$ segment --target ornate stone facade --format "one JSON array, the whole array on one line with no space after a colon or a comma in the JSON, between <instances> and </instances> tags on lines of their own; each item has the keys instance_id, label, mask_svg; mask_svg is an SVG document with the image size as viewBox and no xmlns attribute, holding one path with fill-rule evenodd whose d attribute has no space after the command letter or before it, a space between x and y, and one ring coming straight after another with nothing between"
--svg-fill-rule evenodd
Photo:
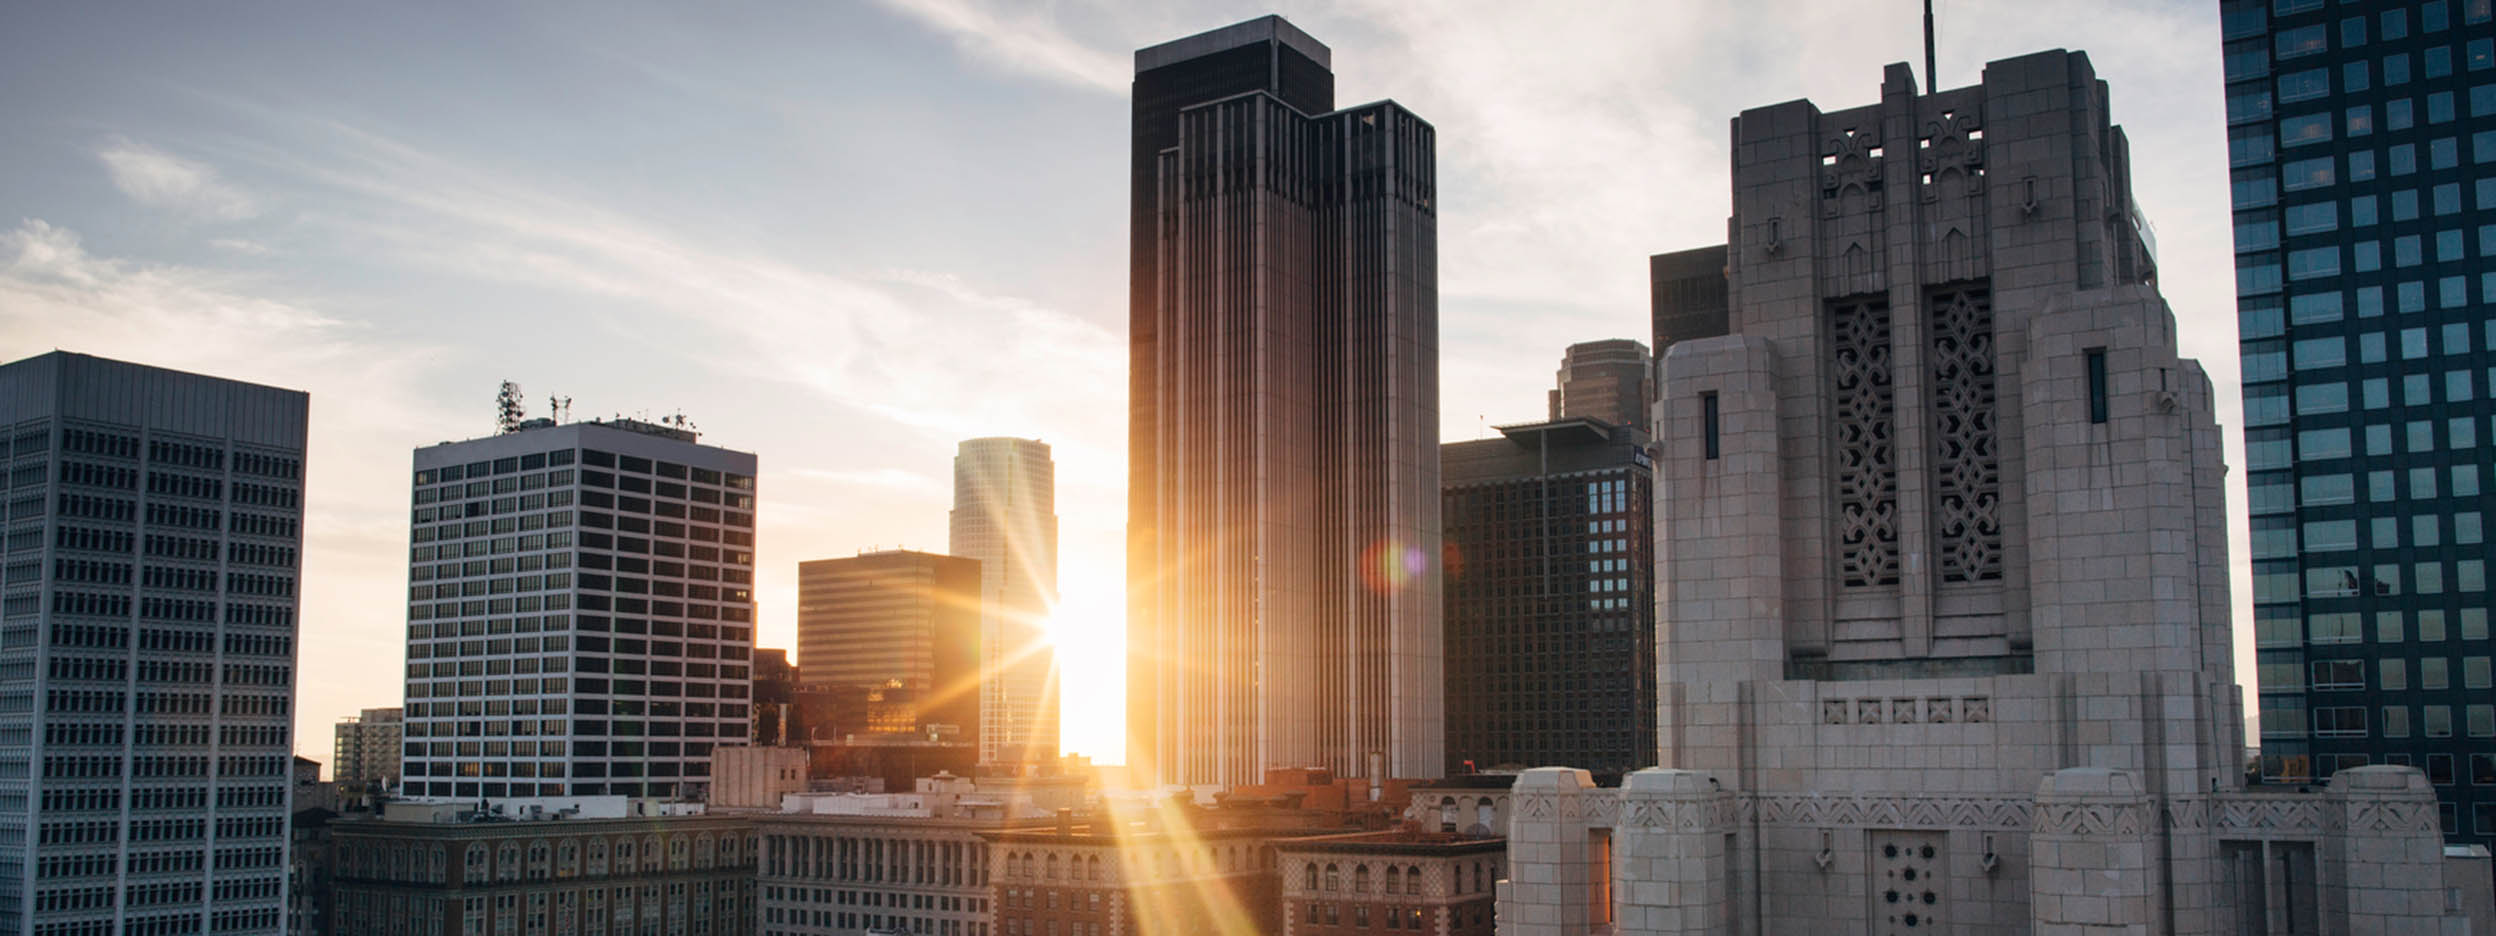
<instances>
[{"instance_id":1,"label":"ornate stone facade","mask_svg":"<svg viewBox=\"0 0 2496 936\"><path fill-rule=\"evenodd\" d=\"M2303 932L2433 933L2445 923L2441 849L2425 779L2404 767L2343 771L2323 794L2243 790L2240 693L2232 670L2221 444L2211 383L2183 357L2130 201L2127 145L2085 55L2056 51L1991 63L1978 86L1921 94L1904 65L1890 66L1878 105L1824 113L1805 100L1748 111L1735 120L1729 335L1677 342L1661 363L1656 490L1660 764L1606 790L1573 768L1541 768L1519 777L1509 804L1510 877L1499 893L1502 933L2165 934Z\"/></svg>"}]
</instances>

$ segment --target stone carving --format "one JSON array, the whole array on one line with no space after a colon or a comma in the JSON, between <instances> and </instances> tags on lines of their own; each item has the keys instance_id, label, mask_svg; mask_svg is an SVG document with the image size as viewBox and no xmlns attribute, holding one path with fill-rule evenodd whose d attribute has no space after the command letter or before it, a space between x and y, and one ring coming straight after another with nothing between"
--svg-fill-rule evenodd
<instances>
[{"instance_id":1,"label":"stone carving","mask_svg":"<svg viewBox=\"0 0 2496 936\"><path fill-rule=\"evenodd\" d=\"M1887 302L1877 297L1856 297L1831 303L1832 363L1838 507L1839 576L1845 587L1891 586L1899 582L1894 394L1891 361L1891 320Z\"/></svg>"},{"instance_id":2,"label":"stone carving","mask_svg":"<svg viewBox=\"0 0 2496 936\"><path fill-rule=\"evenodd\" d=\"M1956 828L2007 831L2028 829L2034 803L2030 800L2001 797L1831 796L1767 794L1741 797L1739 816L1743 822L1755 817L1761 824L1818 827L1921 828L1930 829Z\"/></svg>"},{"instance_id":3,"label":"stone carving","mask_svg":"<svg viewBox=\"0 0 2496 936\"><path fill-rule=\"evenodd\" d=\"M1697 801L1676 800L1672 801L1638 800L1620 827L1668 830L1682 832L1698 832L1731 827L1739 821L1739 812L1732 796L1717 796Z\"/></svg>"},{"instance_id":4,"label":"stone carving","mask_svg":"<svg viewBox=\"0 0 2496 936\"><path fill-rule=\"evenodd\" d=\"M2033 833L2043 835L2099 835L2140 836L2147 830L2146 803L2056 802L2042 805L2035 809Z\"/></svg>"},{"instance_id":5,"label":"stone carving","mask_svg":"<svg viewBox=\"0 0 2496 936\"><path fill-rule=\"evenodd\" d=\"M1999 581L2002 575L2001 475L1998 448L1996 366L1993 343L1994 318L1985 284L1963 284L1937 290L1930 296L1934 447L1936 569L1944 583Z\"/></svg>"},{"instance_id":6,"label":"stone carving","mask_svg":"<svg viewBox=\"0 0 2496 936\"><path fill-rule=\"evenodd\" d=\"M1827 725L1860 724L1865 725L1935 723L1984 723L1990 720L1989 699L1984 697L1934 697L1930 698L1862 699L1822 699L1821 704L1821 722Z\"/></svg>"},{"instance_id":7,"label":"stone carving","mask_svg":"<svg viewBox=\"0 0 2496 936\"><path fill-rule=\"evenodd\" d=\"M1882 206L1882 166L1884 152L1875 134L1850 129L1829 140L1823 153L1821 180L1826 216L1838 217L1849 202L1860 200L1864 209L1879 210Z\"/></svg>"},{"instance_id":8,"label":"stone carving","mask_svg":"<svg viewBox=\"0 0 2496 936\"><path fill-rule=\"evenodd\" d=\"M2232 797L2219 800L2214 815L2216 828L2223 837L2264 837L2285 836L2308 837L2319 835L2323 829L2321 802L2313 798L2259 797Z\"/></svg>"},{"instance_id":9,"label":"stone carving","mask_svg":"<svg viewBox=\"0 0 2496 936\"><path fill-rule=\"evenodd\" d=\"M1945 189L1954 185L1964 189L1964 194L1971 199L1982 197L1983 186L1972 183L1983 174L1984 150L1982 142L1983 131L1973 116L1945 110L1939 120L1927 122L1919 145L1918 162L1924 185L1925 201L1936 200Z\"/></svg>"}]
</instances>

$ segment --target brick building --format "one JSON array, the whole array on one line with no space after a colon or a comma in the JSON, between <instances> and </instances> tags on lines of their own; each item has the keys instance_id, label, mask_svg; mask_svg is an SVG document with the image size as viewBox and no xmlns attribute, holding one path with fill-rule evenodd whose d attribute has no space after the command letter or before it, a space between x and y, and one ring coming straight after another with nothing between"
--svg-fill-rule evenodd
<instances>
[{"instance_id":1,"label":"brick building","mask_svg":"<svg viewBox=\"0 0 2496 936\"><path fill-rule=\"evenodd\" d=\"M1450 834L1398 829L1278 840L1273 844L1278 863L1283 936L1340 936L1363 933L1432 934L1436 936L1490 936L1494 931L1495 884L1503 875L1506 840L1497 836Z\"/></svg>"},{"instance_id":2,"label":"brick building","mask_svg":"<svg viewBox=\"0 0 2496 936\"><path fill-rule=\"evenodd\" d=\"M755 932L755 834L747 818L698 815L468 822L439 807L417 807L439 812L424 822L395 819L334 820L329 825L333 853L331 913L337 932L386 936L461 936L488 932L537 936L615 936L662 932L684 936L744 936Z\"/></svg>"}]
</instances>

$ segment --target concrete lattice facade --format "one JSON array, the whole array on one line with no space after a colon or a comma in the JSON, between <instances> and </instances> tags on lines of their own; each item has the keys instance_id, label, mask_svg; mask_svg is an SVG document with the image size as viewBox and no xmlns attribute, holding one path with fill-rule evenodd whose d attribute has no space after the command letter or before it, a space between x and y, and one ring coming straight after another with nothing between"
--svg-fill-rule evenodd
<instances>
[{"instance_id":1,"label":"concrete lattice facade","mask_svg":"<svg viewBox=\"0 0 2496 936\"><path fill-rule=\"evenodd\" d=\"M1513 793L1511 877L1501 893L1501 931L1516 934L1791 932L2273 933L2285 908L2305 908L2322 932L2436 933L2445 907L2433 796L2415 771L2380 767L2344 772L2323 796L2245 790L2239 693L2231 667L2221 445L2210 381L2178 348L2129 192L2127 146L2085 56L2057 50L1988 64L1981 85L1922 95L1903 64L1889 67L1880 104L1826 113L1804 100L1748 111L1735 120L1729 334L1675 342L1661 367L1657 509L1660 764L1605 790L1574 769L1529 770Z\"/></svg>"},{"instance_id":2,"label":"concrete lattice facade","mask_svg":"<svg viewBox=\"0 0 2496 936\"><path fill-rule=\"evenodd\" d=\"M0 599L0 933L87 936L216 932L273 936L286 928L292 708L308 399L304 393L56 351L0 367L0 465L7 480L5 597Z\"/></svg>"},{"instance_id":3,"label":"concrete lattice facade","mask_svg":"<svg viewBox=\"0 0 2496 936\"><path fill-rule=\"evenodd\" d=\"M1274 16L1138 51L1135 78L1129 538L1129 769L1151 783L1251 784L1266 766L1323 766L1345 776L1427 777L1442 771L1434 128L1392 101L1335 110L1327 48Z\"/></svg>"},{"instance_id":4,"label":"concrete lattice facade","mask_svg":"<svg viewBox=\"0 0 2496 936\"><path fill-rule=\"evenodd\" d=\"M1054 509L1054 463L1046 443L1018 438L983 438L960 442L954 464L954 505L950 514L948 553L980 562L979 758L982 764L1036 763L1056 758L1059 748L1057 666L1044 623L1057 601L1057 519Z\"/></svg>"}]
</instances>

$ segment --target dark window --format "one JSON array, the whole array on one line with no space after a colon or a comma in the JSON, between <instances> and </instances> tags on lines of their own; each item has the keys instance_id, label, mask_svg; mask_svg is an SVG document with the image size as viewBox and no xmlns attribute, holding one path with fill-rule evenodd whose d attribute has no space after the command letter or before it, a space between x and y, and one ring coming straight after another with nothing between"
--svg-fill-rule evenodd
<instances>
[{"instance_id":1,"label":"dark window","mask_svg":"<svg viewBox=\"0 0 2496 936\"><path fill-rule=\"evenodd\" d=\"M1711 460L1718 459L1720 452L1720 432L1719 397L1716 392L1704 393L1701 398L1702 408L1704 444L1704 458Z\"/></svg>"},{"instance_id":2,"label":"dark window","mask_svg":"<svg viewBox=\"0 0 2496 936\"><path fill-rule=\"evenodd\" d=\"M2085 352L2087 373L2090 422L2094 424L2105 424L2108 420L2109 406L2105 348L2092 348Z\"/></svg>"}]
</instances>

